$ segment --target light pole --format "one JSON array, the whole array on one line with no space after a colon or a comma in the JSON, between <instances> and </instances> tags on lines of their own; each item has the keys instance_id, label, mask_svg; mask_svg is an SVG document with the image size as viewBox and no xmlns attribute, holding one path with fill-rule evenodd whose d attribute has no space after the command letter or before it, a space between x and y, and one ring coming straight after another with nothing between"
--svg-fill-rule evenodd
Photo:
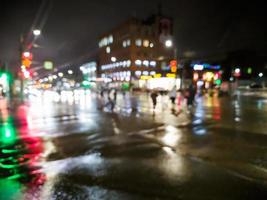
<instances>
[{"instance_id":1,"label":"light pole","mask_svg":"<svg viewBox=\"0 0 267 200\"><path fill-rule=\"evenodd\" d=\"M178 59L177 53L177 49L176 45L172 44L174 43L172 39L167 39L164 44L165 44L165 47L168 48L173 48L173 52L174 54L173 56L176 62L176 76L178 73L178 66L177 57ZM182 77L183 79L182 73L183 75L182 67L179 75L181 76L179 76L180 80L179 89L181 90L183 86L183 82Z\"/></svg>"},{"instance_id":2,"label":"light pole","mask_svg":"<svg viewBox=\"0 0 267 200\"><path fill-rule=\"evenodd\" d=\"M35 30L30 31L28 35L21 34L20 38L19 53L19 59L21 63L20 64L22 65L19 65L19 71L23 72L22 71L22 66L24 65L22 62L24 58L30 58L30 60L32 59L32 55L30 51L31 49L34 45L34 43L37 37L40 36L41 32L41 30L37 29L33 29ZM22 74L20 74L20 91L21 99L23 102L24 98L24 79ZM34 36L33 40L31 42L27 41L33 36ZM31 63L30 61L29 66L27 67L29 67Z\"/></svg>"}]
</instances>

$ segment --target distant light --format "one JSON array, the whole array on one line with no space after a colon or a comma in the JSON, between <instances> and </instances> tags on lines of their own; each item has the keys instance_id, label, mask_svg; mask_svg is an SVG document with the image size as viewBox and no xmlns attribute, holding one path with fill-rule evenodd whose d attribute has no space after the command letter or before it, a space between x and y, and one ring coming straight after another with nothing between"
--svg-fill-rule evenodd
<instances>
[{"instance_id":1,"label":"distant light","mask_svg":"<svg viewBox=\"0 0 267 200\"><path fill-rule=\"evenodd\" d=\"M143 65L148 67L149 65L149 61L148 60L144 60L143 63Z\"/></svg>"},{"instance_id":2,"label":"distant light","mask_svg":"<svg viewBox=\"0 0 267 200\"><path fill-rule=\"evenodd\" d=\"M26 68L25 64L24 66L23 64L21 67L22 70L25 70Z\"/></svg>"},{"instance_id":3,"label":"distant light","mask_svg":"<svg viewBox=\"0 0 267 200\"><path fill-rule=\"evenodd\" d=\"M57 79L57 75L53 75L53 79Z\"/></svg>"},{"instance_id":4,"label":"distant light","mask_svg":"<svg viewBox=\"0 0 267 200\"><path fill-rule=\"evenodd\" d=\"M135 63L136 65L140 66L142 63L142 61L140 60L136 60Z\"/></svg>"},{"instance_id":5,"label":"distant light","mask_svg":"<svg viewBox=\"0 0 267 200\"><path fill-rule=\"evenodd\" d=\"M155 67L156 65L156 61L151 61L150 64L151 66Z\"/></svg>"},{"instance_id":6,"label":"distant light","mask_svg":"<svg viewBox=\"0 0 267 200\"><path fill-rule=\"evenodd\" d=\"M68 74L71 74L69 75L73 74L73 71L72 70L68 70Z\"/></svg>"},{"instance_id":7,"label":"distant light","mask_svg":"<svg viewBox=\"0 0 267 200\"><path fill-rule=\"evenodd\" d=\"M195 64L194 66L194 70L199 71L203 70L204 69L204 65Z\"/></svg>"},{"instance_id":8,"label":"distant light","mask_svg":"<svg viewBox=\"0 0 267 200\"><path fill-rule=\"evenodd\" d=\"M168 47L168 48L173 46L173 44L172 40L166 40L165 42L165 46Z\"/></svg>"},{"instance_id":9,"label":"distant light","mask_svg":"<svg viewBox=\"0 0 267 200\"><path fill-rule=\"evenodd\" d=\"M262 72L258 74L259 77L263 77L263 73Z\"/></svg>"},{"instance_id":10,"label":"distant light","mask_svg":"<svg viewBox=\"0 0 267 200\"><path fill-rule=\"evenodd\" d=\"M137 39L135 42L136 46L142 46L142 40L141 39Z\"/></svg>"},{"instance_id":11,"label":"distant light","mask_svg":"<svg viewBox=\"0 0 267 200\"><path fill-rule=\"evenodd\" d=\"M143 75L148 76L149 74L149 72L147 71L143 71Z\"/></svg>"},{"instance_id":12,"label":"distant light","mask_svg":"<svg viewBox=\"0 0 267 200\"><path fill-rule=\"evenodd\" d=\"M111 61L114 62L118 61L117 60L116 57L111 57Z\"/></svg>"},{"instance_id":13,"label":"distant light","mask_svg":"<svg viewBox=\"0 0 267 200\"><path fill-rule=\"evenodd\" d=\"M30 52L24 52L23 55L25 58L29 58L30 56Z\"/></svg>"},{"instance_id":14,"label":"distant light","mask_svg":"<svg viewBox=\"0 0 267 200\"><path fill-rule=\"evenodd\" d=\"M49 61L45 61L44 64L44 68L47 70L52 70L53 68L53 62Z\"/></svg>"},{"instance_id":15,"label":"distant light","mask_svg":"<svg viewBox=\"0 0 267 200\"><path fill-rule=\"evenodd\" d=\"M230 81L233 82L234 80L234 78L232 77L230 77Z\"/></svg>"},{"instance_id":16,"label":"distant light","mask_svg":"<svg viewBox=\"0 0 267 200\"><path fill-rule=\"evenodd\" d=\"M35 29L34 31L33 29L33 33L35 36L39 36L41 34L41 30L37 29Z\"/></svg>"},{"instance_id":17,"label":"distant light","mask_svg":"<svg viewBox=\"0 0 267 200\"><path fill-rule=\"evenodd\" d=\"M252 74L252 68L250 66L247 70L248 75L249 74Z\"/></svg>"},{"instance_id":18,"label":"distant light","mask_svg":"<svg viewBox=\"0 0 267 200\"><path fill-rule=\"evenodd\" d=\"M144 48L145 47L149 47L149 40L144 40L143 43Z\"/></svg>"},{"instance_id":19,"label":"distant light","mask_svg":"<svg viewBox=\"0 0 267 200\"><path fill-rule=\"evenodd\" d=\"M152 43L150 43L150 47L153 48L154 46L154 44Z\"/></svg>"},{"instance_id":20,"label":"distant light","mask_svg":"<svg viewBox=\"0 0 267 200\"><path fill-rule=\"evenodd\" d=\"M236 68L235 71L236 74L239 74L241 72L240 68Z\"/></svg>"},{"instance_id":21,"label":"distant light","mask_svg":"<svg viewBox=\"0 0 267 200\"><path fill-rule=\"evenodd\" d=\"M127 62L127 67L130 67L131 65L131 61L129 59Z\"/></svg>"},{"instance_id":22,"label":"distant light","mask_svg":"<svg viewBox=\"0 0 267 200\"><path fill-rule=\"evenodd\" d=\"M141 76L142 72L140 71L136 71L135 74L137 76Z\"/></svg>"},{"instance_id":23,"label":"distant light","mask_svg":"<svg viewBox=\"0 0 267 200\"><path fill-rule=\"evenodd\" d=\"M106 53L108 53L108 55L111 51L111 49L108 45L108 47L106 47Z\"/></svg>"}]
</instances>

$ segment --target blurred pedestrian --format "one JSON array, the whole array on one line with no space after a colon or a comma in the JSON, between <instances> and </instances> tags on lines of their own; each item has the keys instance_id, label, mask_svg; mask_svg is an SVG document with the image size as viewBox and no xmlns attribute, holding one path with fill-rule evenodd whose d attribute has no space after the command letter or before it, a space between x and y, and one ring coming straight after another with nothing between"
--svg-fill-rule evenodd
<instances>
[{"instance_id":1,"label":"blurred pedestrian","mask_svg":"<svg viewBox=\"0 0 267 200\"><path fill-rule=\"evenodd\" d=\"M113 95L113 99L115 103L117 99L117 92L115 88L114 90Z\"/></svg>"},{"instance_id":2,"label":"blurred pedestrian","mask_svg":"<svg viewBox=\"0 0 267 200\"><path fill-rule=\"evenodd\" d=\"M187 103L188 108L191 108L193 106L195 98L196 90L193 84L190 84L190 85L186 93Z\"/></svg>"},{"instance_id":3,"label":"blurred pedestrian","mask_svg":"<svg viewBox=\"0 0 267 200\"><path fill-rule=\"evenodd\" d=\"M108 96L108 101L105 106L105 107L109 107L112 112L114 111L115 104L113 100L112 100L110 96Z\"/></svg>"},{"instance_id":4,"label":"blurred pedestrian","mask_svg":"<svg viewBox=\"0 0 267 200\"><path fill-rule=\"evenodd\" d=\"M174 106L177 95L176 89L175 85L172 90L169 92L169 96L172 104Z\"/></svg>"},{"instance_id":5,"label":"blurred pedestrian","mask_svg":"<svg viewBox=\"0 0 267 200\"><path fill-rule=\"evenodd\" d=\"M158 95L156 91L154 91L151 93L151 97L153 104L153 108L155 111L155 108L157 104L157 99Z\"/></svg>"}]
</instances>

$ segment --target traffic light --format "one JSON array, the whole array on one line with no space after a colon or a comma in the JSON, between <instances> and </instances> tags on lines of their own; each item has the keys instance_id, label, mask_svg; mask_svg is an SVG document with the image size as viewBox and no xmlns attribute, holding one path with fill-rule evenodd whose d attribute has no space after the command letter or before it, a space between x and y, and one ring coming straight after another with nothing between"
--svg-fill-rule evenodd
<instances>
[{"instance_id":1,"label":"traffic light","mask_svg":"<svg viewBox=\"0 0 267 200\"><path fill-rule=\"evenodd\" d=\"M24 79L28 79L32 77L32 72L30 70L22 68L24 69L20 70L22 71L22 76Z\"/></svg>"},{"instance_id":2,"label":"traffic light","mask_svg":"<svg viewBox=\"0 0 267 200\"><path fill-rule=\"evenodd\" d=\"M27 68L29 68L32 63L32 57L33 59L32 53L25 51L27 52L23 52L22 55L22 65L26 67Z\"/></svg>"},{"instance_id":3,"label":"traffic light","mask_svg":"<svg viewBox=\"0 0 267 200\"><path fill-rule=\"evenodd\" d=\"M176 73L177 71L177 60L171 60L170 63L170 68L172 73Z\"/></svg>"}]
</instances>

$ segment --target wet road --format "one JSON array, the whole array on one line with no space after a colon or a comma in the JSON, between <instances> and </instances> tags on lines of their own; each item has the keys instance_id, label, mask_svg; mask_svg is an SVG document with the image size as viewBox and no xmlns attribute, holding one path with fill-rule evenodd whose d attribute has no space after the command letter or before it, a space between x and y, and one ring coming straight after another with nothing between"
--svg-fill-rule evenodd
<instances>
[{"instance_id":1,"label":"wet road","mask_svg":"<svg viewBox=\"0 0 267 200\"><path fill-rule=\"evenodd\" d=\"M192 115L187 113L185 107L178 113L176 105L173 111L167 96L158 98L158 104L154 114L149 96L142 94L131 96L118 95L117 104L112 114L109 109L99 110L100 103L96 101L97 95L89 93L79 93L74 96L67 93L59 98L52 93L46 93L42 99L32 96L27 104L19 105L11 110L6 110L4 103L1 103L2 122L1 127L1 162L0 199L175 199L267 199L267 99L265 94L256 95L248 92L232 97L202 97L197 99L197 103ZM132 107L138 108L132 113Z\"/></svg>"}]
</instances>

